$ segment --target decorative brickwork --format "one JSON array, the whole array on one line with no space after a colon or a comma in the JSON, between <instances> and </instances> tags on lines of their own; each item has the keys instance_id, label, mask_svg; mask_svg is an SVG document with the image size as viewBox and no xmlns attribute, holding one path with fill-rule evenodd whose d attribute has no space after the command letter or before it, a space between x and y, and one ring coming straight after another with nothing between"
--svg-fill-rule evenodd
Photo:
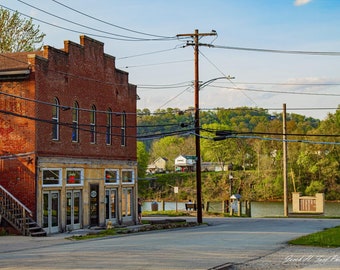
<instances>
[{"instance_id":1,"label":"decorative brickwork","mask_svg":"<svg viewBox=\"0 0 340 270\"><path fill-rule=\"evenodd\" d=\"M62 176L66 177L66 170L75 167L84 169L82 186L77 187L82 194L80 227L89 224L89 210L87 204L89 183L98 184L101 196L98 216L99 226L106 223L105 193L104 169L128 170L137 171L136 144L136 86L128 83L128 73L115 68L115 57L104 54L104 44L86 36L80 36L80 44L65 40L63 50L44 45L43 51L0 55L0 183L36 215L36 219L43 223L46 204L44 194L53 190L58 192L59 214L57 218L59 231L67 229L67 214L64 208L67 190L64 177L59 186L53 187L43 186L42 171L46 165L62 170ZM133 189L132 200L136 199L136 180L125 187ZM135 201L130 202L131 220L135 220ZM122 191L123 187L121 181L116 187L118 196ZM115 222L124 222L123 216L117 216ZM122 129L124 129L124 145L122 145ZM123 114L126 126L121 127ZM93 174L97 176L90 180L86 178ZM47 162L56 158L57 163ZM98 166L99 161L103 162L103 167ZM77 121L75 121L75 109L77 113ZM77 111L73 106L78 103ZM92 160L96 161L91 168ZM95 113L90 111L95 107ZM64 164L61 160L68 160ZM74 138L77 131L77 139Z\"/></svg>"}]
</instances>

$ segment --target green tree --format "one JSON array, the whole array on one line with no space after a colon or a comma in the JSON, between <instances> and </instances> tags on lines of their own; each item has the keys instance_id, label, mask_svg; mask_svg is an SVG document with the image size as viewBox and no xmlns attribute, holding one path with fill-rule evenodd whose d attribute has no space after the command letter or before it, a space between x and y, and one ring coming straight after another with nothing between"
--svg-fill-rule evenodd
<instances>
[{"instance_id":1,"label":"green tree","mask_svg":"<svg viewBox=\"0 0 340 270\"><path fill-rule=\"evenodd\" d=\"M40 32L39 27L34 25L31 19L22 19L17 11L13 13L6 9L0 8L0 53L17 52L30 51L39 50L43 47L42 42L45 35L44 33ZM39 46L35 47L36 44L42 44Z\"/></svg>"},{"instance_id":2,"label":"green tree","mask_svg":"<svg viewBox=\"0 0 340 270\"><path fill-rule=\"evenodd\" d=\"M152 161L159 157L164 157L168 159L166 167L167 171L174 171L174 162L176 157L180 155L193 155L195 150L194 145L194 140L193 136L189 137L169 136L156 141L152 144L150 157Z\"/></svg>"},{"instance_id":3,"label":"green tree","mask_svg":"<svg viewBox=\"0 0 340 270\"><path fill-rule=\"evenodd\" d=\"M308 187L306 189L305 193L308 195L314 196L316 194L314 193L323 192L325 188L323 183L322 183L319 181L312 181Z\"/></svg>"},{"instance_id":4,"label":"green tree","mask_svg":"<svg viewBox=\"0 0 340 270\"><path fill-rule=\"evenodd\" d=\"M145 177L147 167L149 158L149 155L143 142L137 142L137 151L138 169L138 177L141 178Z\"/></svg>"}]
</instances>

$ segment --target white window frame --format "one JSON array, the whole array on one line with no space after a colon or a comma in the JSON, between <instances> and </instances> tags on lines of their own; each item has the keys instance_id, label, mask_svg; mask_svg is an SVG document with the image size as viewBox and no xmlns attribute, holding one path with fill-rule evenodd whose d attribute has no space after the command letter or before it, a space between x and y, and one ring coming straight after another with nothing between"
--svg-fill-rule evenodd
<instances>
[{"instance_id":1,"label":"white window frame","mask_svg":"<svg viewBox=\"0 0 340 270\"><path fill-rule=\"evenodd\" d=\"M107 111L106 116L107 117L106 122L106 138L105 136L106 145L112 145L112 111L110 107Z\"/></svg>"},{"instance_id":2,"label":"white window frame","mask_svg":"<svg viewBox=\"0 0 340 270\"><path fill-rule=\"evenodd\" d=\"M121 180L122 184L134 184L135 182L135 171L132 169L122 169L122 175ZM132 174L132 176L131 181L124 181L124 177L123 176L124 172L131 172Z\"/></svg>"},{"instance_id":3,"label":"white window frame","mask_svg":"<svg viewBox=\"0 0 340 270\"><path fill-rule=\"evenodd\" d=\"M96 127L96 106L94 105L91 106L90 115L90 143L92 144L96 144L97 140Z\"/></svg>"},{"instance_id":4,"label":"white window frame","mask_svg":"<svg viewBox=\"0 0 340 270\"><path fill-rule=\"evenodd\" d=\"M58 187L62 185L62 169L60 168L44 168L40 171L42 171L42 186L45 187ZM58 174L58 179L52 179L54 180L58 180L58 184L45 184L44 181L44 172L46 171L58 171L59 175Z\"/></svg>"},{"instance_id":5,"label":"white window frame","mask_svg":"<svg viewBox=\"0 0 340 270\"><path fill-rule=\"evenodd\" d=\"M119 185L120 176L119 175L119 170L117 169L105 169L104 174L104 180L106 185ZM107 172L114 172L112 171L116 172L116 182L112 183L113 182L106 182L107 176L106 178Z\"/></svg>"},{"instance_id":6,"label":"white window frame","mask_svg":"<svg viewBox=\"0 0 340 270\"><path fill-rule=\"evenodd\" d=\"M52 140L55 141L59 141L60 137L60 122L59 124L60 118L60 104L59 99L55 97L54 100L54 104L52 108Z\"/></svg>"},{"instance_id":7,"label":"white window frame","mask_svg":"<svg viewBox=\"0 0 340 270\"><path fill-rule=\"evenodd\" d=\"M67 186L83 186L84 182L84 169L82 168L66 168L65 173L65 182ZM67 174L70 171L80 171L80 183L68 183Z\"/></svg>"},{"instance_id":8,"label":"white window frame","mask_svg":"<svg viewBox=\"0 0 340 270\"><path fill-rule=\"evenodd\" d=\"M72 109L72 142L79 142L79 105L77 101L74 102L74 107Z\"/></svg>"},{"instance_id":9,"label":"white window frame","mask_svg":"<svg viewBox=\"0 0 340 270\"><path fill-rule=\"evenodd\" d=\"M125 146L127 145L126 138L126 115L125 110L121 115L121 146Z\"/></svg>"}]
</instances>

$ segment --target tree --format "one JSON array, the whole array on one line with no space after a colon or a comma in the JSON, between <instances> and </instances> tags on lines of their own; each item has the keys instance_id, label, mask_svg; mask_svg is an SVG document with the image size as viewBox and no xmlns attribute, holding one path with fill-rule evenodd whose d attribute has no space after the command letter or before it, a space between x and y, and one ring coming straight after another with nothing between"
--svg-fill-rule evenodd
<instances>
[{"instance_id":1,"label":"tree","mask_svg":"<svg viewBox=\"0 0 340 270\"><path fill-rule=\"evenodd\" d=\"M138 169L138 177L141 178L145 177L147 167L149 158L149 155L143 142L137 142L137 151Z\"/></svg>"},{"instance_id":2,"label":"tree","mask_svg":"<svg viewBox=\"0 0 340 270\"><path fill-rule=\"evenodd\" d=\"M190 137L169 136L155 141L152 145L151 152L150 156L152 161L159 157L167 157L168 161L165 168L169 171L174 171L175 158L180 155L194 155L194 139L192 136Z\"/></svg>"},{"instance_id":3,"label":"tree","mask_svg":"<svg viewBox=\"0 0 340 270\"><path fill-rule=\"evenodd\" d=\"M39 27L34 25L31 19L22 19L17 11L13 13L6 9L0 8L0 53L17 52L30 51L39 50L43 47L42 42L45 35L44 33L40 32ZM36 44L42 44L36 48L35 46Z\"/></svg>"}]
</instances>

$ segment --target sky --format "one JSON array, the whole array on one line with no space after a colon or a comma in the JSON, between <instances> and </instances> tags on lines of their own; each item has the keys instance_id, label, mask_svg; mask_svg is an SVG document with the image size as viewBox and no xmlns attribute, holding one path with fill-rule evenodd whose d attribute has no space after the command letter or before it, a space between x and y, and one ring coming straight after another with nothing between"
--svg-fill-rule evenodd
<instances>
[{"instance_id":1,"label":"sky","mask_svg":"<svg viewBox=\"0 0 340 270\"><path fill-rule=\"evenodd\" d=\"M194 52L191 38L177 38L178 34L193 34L196 28L200 33L211 33L216 30L216 36L204 36L200 37L199 56L199 81L203 83L213 80L200 89L199 100L199 108L204 109L246 107L267 109L271 112L280 113L285 103L288 113L296 113L324 120L329 113L334 113L340 102L340 1L335 0L148 0L17 0L0 0L0 6L20 12L22 17L31 16L35 24L46 34L43 44L63 49L64 39L79 43L79 36L84 34L104 43L104 52L116 57L116 67L129 73L129 82L137 86L137 93L140 98L137 102L138 109L148 108L152 112L159 109L173 108L186 109L194 106ZM229 76L234 79L213 79Z\"/></svg>"}]
</instances>

